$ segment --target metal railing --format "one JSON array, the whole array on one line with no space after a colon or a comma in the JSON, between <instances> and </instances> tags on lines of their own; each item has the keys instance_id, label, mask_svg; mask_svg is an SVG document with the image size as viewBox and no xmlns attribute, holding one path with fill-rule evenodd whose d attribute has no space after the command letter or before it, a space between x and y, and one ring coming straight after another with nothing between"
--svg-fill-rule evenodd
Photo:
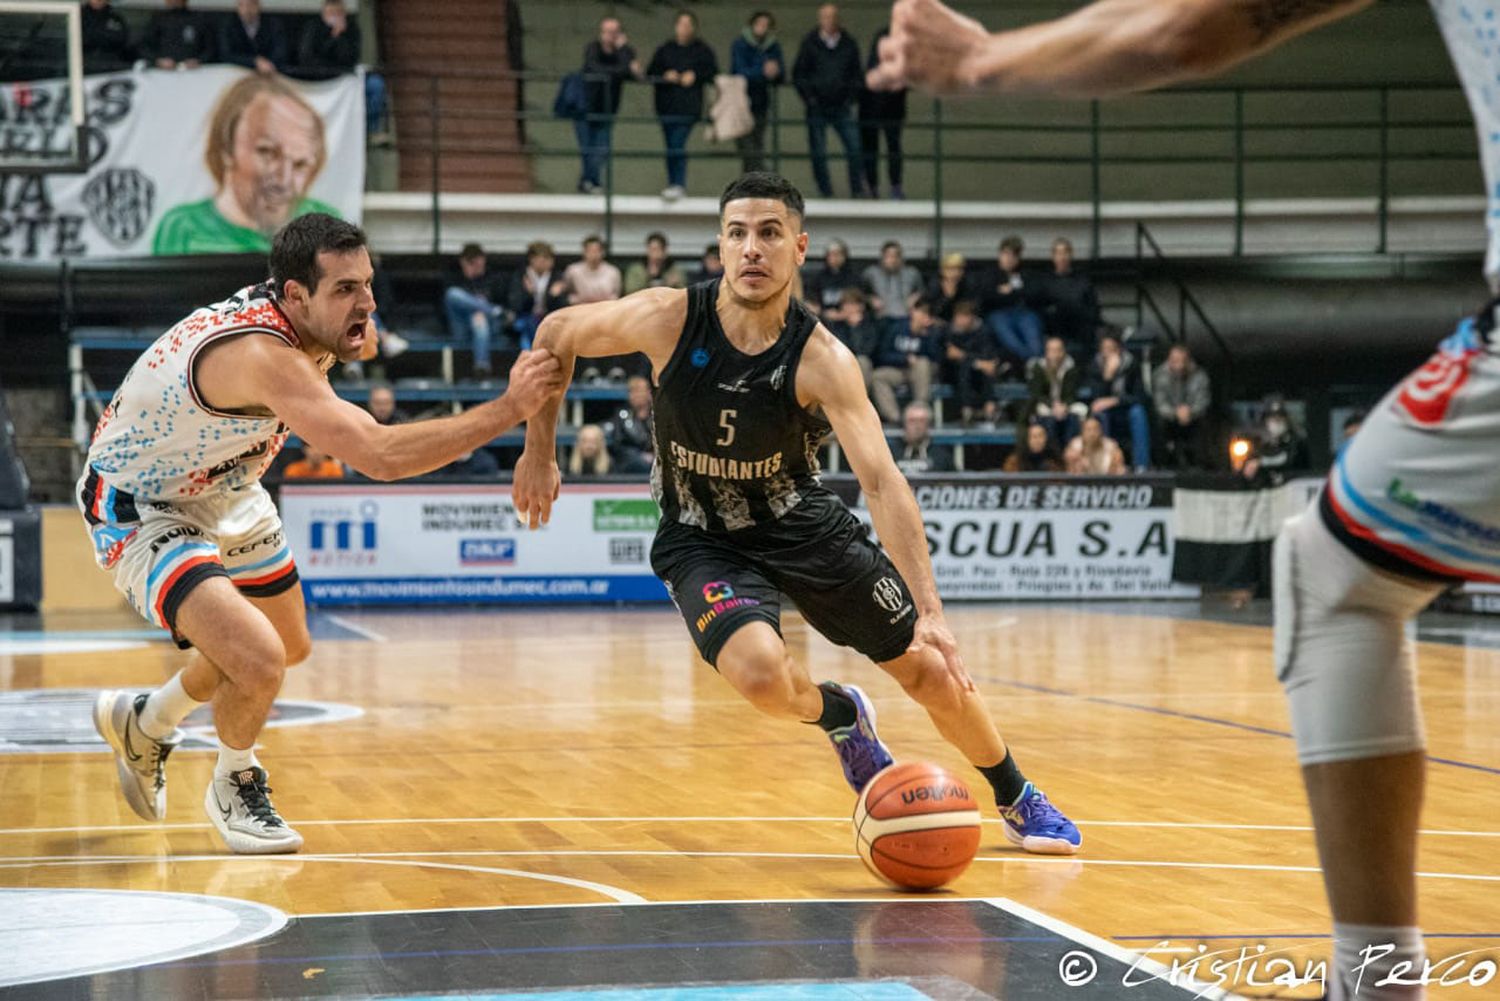
<instances>
[{"instance_id":1,"label":"metal railing","mask_svg":"<svg viewBox=\"0 0 1500 1001\"><path fill-rule=\"evenodd\" d=\"M1182 88L1120 100L1038 104L934 100L912 95L903 160L927 176L925 183L907 186L907 197L931 202L934 253L941 254L945 204L958 200L1087 201L1091 250L1098 256L1106 201L1196 199L1233 201L1232 246L1236 256L1245 250L1246 206L1254 197L1364 197L1374 201L1376 234L1369 250L1382 254L1388 249L1392 198L1402 195L1482 194L1474 126L1460 90L1452 84L1392 83L1380 85ZM440 76L395 73L398 124L425 120L421 136L396 133L397 154L427 158L431 175L436 251L444 157L467 153L528 157L534 175L552 173L547 161L580 157L570 121L553 118L551 107L561 73L475 74L456 71ZM525 96L515 108L464 109L463 122L512 120L520 141L506 145L456 137L444 113L444 80L513 80ZM615 168L628 160L661 160L665 151L655 116L629 112L601 117L613 127L602 178L605 240L612 236L616 195L648 192L625 190ZM788 112L799 103L786 87L773 87L768 115L765 155L773 169L783 172L811 161L805 144L806 118ZM686 150L690 165L737 162L741 154L729 145ZM1053 184L1056 197L1013 197L1012 180L1024 174L1034 192ZM829 147L828 162L838 188L842 188L843 150ZM399 105L401 99L424 103L415 114ZM645 91L651 81L624 84Z\"/></svg>"}]
</instances>

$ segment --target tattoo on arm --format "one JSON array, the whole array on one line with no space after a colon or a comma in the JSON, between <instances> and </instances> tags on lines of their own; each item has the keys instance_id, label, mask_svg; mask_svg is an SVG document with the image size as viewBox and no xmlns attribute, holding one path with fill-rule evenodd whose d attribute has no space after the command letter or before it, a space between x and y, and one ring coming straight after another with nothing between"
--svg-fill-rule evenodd
<instances>
[{"instance_id":1,"label":"tattoo on arm","mask_svg":"<svg viewBox=\"0 0 1500 1001\"><path fill-rule=\"evenodd\" d=\"M1344 5L1348 0L1252 0L1246 12L1257 36L1257 43L1265 43L1287 26L1319 17Z\"/></svg>"}]
</instances>

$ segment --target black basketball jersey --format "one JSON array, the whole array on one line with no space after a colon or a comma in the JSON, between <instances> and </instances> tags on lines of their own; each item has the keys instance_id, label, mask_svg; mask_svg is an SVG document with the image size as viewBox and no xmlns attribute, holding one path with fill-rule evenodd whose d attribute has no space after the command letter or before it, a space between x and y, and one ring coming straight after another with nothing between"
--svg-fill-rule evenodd
<instances>
[{"instance_id":1,"label":"black basketball jersey","mask_svg":"<svg viewBox=\"0 0 1500 1001\"><path fill-rule=\"evenodd\" d=\"M771 526L809 500L833 495L819 484L818 448L832 429L825 418L810 413L796 400L795 377L805 346L818 321L799 300L790 301L780 339L765 352L749 356L732 345L724 333L715 307L719 279L689 287L687 317L681 337L654 390L656 458L652 469L653 490L665 520L719 533Z\"/></svg>"}]
</instances>

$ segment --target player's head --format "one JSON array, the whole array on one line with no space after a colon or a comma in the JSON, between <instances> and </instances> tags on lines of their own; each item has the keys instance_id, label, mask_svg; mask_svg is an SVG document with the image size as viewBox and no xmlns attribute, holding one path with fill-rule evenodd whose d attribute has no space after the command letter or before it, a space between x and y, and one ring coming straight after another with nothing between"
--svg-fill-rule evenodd
<instances>
[{"instance_id":1,"label":"player's head","mask_svg":"<svg viewBox=\"0 0 1500 1001\"><path fill-rule=\"evenodd\" d=\"M224 91L212 115L204 161L217 186L216 206L230 221L270 234L289 219L321 171L326 161L325 130L321 117L292 86L279 77L257 74L245 77Z\"/></svg>"},{"instance_id":2,"label":"player's head","mask_svg":"<svg viewBox=\"0 0 1500 1001\"><path fill-rule=\"evenodd\" d=\"M372 290L373 271L365 235L359 227L325 214L311 213L290 221L274 235L270 258L270 276L277 298L302 340L347 362L357 360L370 332L368 321L375 308Z\"/></svg>"},{"instance_id":3,"label":"player's head","mask_svg":"<svg viewBox=\"0 0 1500 1001\"><path fill-rule=\"evenodd\" d=\"M749 172L729 184L721 195L719 240L726 284L734 296L744 305L757 306L771 302L790 289L807 254L808 236L803 227L805 208L801 192L785 178L770 172Z\"/></svg>"}]
</instances>

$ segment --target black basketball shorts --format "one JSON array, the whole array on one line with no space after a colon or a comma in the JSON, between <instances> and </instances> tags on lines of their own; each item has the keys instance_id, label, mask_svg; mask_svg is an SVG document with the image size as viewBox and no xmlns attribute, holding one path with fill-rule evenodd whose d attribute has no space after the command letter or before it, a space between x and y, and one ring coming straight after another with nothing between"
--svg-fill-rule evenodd
<instances>
[{"instance_id":1,"label":"black basketball shorts","mask_svg":"<svg viewBox=\"0 0 1500 1001\"><path fill-rule=\"evenodd\" d=\"M652 569L665 582L703 659L713 666L729 637L743 625L762 620L780 632L781 595L788 597L812 627L835 644L850 647L878 663L899 659L911 644L917 613L903 578L860 521L841 505L830 505L820 516L817 531L807 531L808 519L786 519L800 525L773 525L727 536L676 523L664 523L658 531L651 554Z\"/></svg>"}]
</instances>

